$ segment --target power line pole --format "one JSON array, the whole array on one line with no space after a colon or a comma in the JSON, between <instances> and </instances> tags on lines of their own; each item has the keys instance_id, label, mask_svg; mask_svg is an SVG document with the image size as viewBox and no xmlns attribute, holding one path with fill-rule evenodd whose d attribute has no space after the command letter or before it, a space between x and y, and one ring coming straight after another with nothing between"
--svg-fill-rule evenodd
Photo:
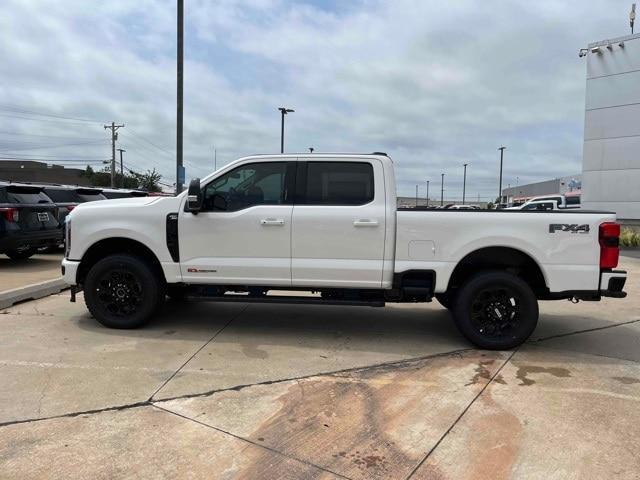
<instances>
[{"instance_id":1,"label":"power line pole","mask_svg":"<svg viewBox=\"0 0 640 480\"><path fill-rule=\"evenodd\" d=\"M415 205L417 208L418 204L418 184L416 184L415 189Z\"/></svg>"},{"instance_id":2,"label":"power line pole","mask_svg":"<svg viewBox=\"0 0 640 480\"><path fill-rule=\"evenodd\" d=\"M183 74L184 52L184 0L177 0L177 112L176 149L176 194L181 194L184 180L183 153Z\"/></svg>"},{"instance_id":3,"label":"power line pole","mask_svg":"<svg viewBox=\"0 0 640 480\"><path fill-rule=\"evenodd\" d=\"M444 178L445 174L443 172L441 175L441 206L445 205L444 204L443 198L444 186Z\"/></svg>"},{"instance_id":4,"label":"power line pole","mask_svg":"<svg viewBox=\"0 0 640 480\"><path fill-rule=\"evenodd\" d=\"M499 184L499 190L498 203L501 204L502 202L502 185L503 163L503 157L504 151L507 147L502 146L497 150L500 150L500 163Z\"/></svg>"},{"instance_id":5,"label":"power line pole","mask_svg":"<svg viewBox=\"0 0 640 480\"><path fill-rule=\"evenodd\" d=\"M217 171L217 150L214 145L214 171Z\"/></svg>"},{"instance_id":6,"label":"power line pole","mask_svg":"<svg viewBox=\"0 0 640 480\"><path fill-rule=\"evenodd\" d=\"M120 148L118 150L120 154L120 171L121 175L120 186L121 188L124 187L124 183L123 164L123 152L126 152L126 150Z\"/></svg>"},{"instance_id":7,"label":"power line pole","mask_svg":"<svg viewBox=\"0 0 640 480\"><path fill-rule=\"evenodd\" d=\"M463 188L462 204L464 205L465 203L466 183L466 177L467 165L469 165L465 163L463 166L464 166Z\"/></svg>"},{"instance_id":8,"label":"power line pole","mask_svg":"<svg viewBox=\"0 0 640 480\"><path fill-rule=\"evenodd\" d=\"M120 125L116 125L115 122L112 122L111 125L104 125L104 129L110 129L111 131L112 150L111 169L111 188L115 187L116 164L115 163L115 143L118 137L117 133L116 133L118 129L124 127L124 124Z\"/></svg>"}]
</instances>

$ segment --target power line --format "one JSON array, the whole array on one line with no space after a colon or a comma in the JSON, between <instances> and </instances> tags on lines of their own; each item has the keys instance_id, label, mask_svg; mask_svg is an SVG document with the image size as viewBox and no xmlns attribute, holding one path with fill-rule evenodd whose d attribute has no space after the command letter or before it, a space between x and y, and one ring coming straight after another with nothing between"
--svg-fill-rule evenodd
<instances>
[{"instance_id":1,"label":"power line","mask_svg":"<svg viewBox=\"0 0 640 480\"><path fill-rule=\"evenodd\" d=\"M171 155L172 159L175 153L163 147L161 147L149 140L136 133L132 130L129 127L128 132L132 133L133 135L134 136L148 143L153 146L157 149L167 154Z\"/></svg>"},{"instance_id":2,"label":"power line","mask_svg":"<svg viewBox=\"0 0 640 480\"><path fill-rule=\"evenodd\" d=\"M69 120L88 123L103 123L96 120L84 119L86 118L71 117L57 114L45 113L38 112L33 110L27 109L21 107L17 107L5 104L0 104L0 107L5 107L0 109L0 111L6 111L19 114L26 115L32 115L48 117L64 120Z\"/></svg>"},{"instance_id":3,"label":"power line","mask_svg":"<svg viewBox=\"0 0 640 480\"><path fill-rule=\"evenodd\" d=\"M80 146L103 145L107 144L102 140L98 140L86 142L74 143L46 145L38 144L22 147L13 147L10 145L3 144L3 148L8 148L15 151L24 150L33 150L55 148L59 148L73 146ZM21 146L26 144L22 143Z\"/></svg>"}]
</instances>

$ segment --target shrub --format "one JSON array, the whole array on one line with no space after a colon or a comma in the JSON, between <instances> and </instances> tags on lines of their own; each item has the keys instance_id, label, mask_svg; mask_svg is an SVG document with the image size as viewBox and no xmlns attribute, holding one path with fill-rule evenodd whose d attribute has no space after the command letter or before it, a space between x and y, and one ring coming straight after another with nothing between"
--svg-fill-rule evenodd
<instances>
[{"instance_id":1,"label":"shrub","mask_svg":"<svg viewBox=\"0 0 640 480\"><path fill-rule=\"evenodd\" d=\"M637 231L631 228L626 227L622 229L620 239L620 245L626 247L640 247L640 232Z\"/></svg>"}]
</instances>

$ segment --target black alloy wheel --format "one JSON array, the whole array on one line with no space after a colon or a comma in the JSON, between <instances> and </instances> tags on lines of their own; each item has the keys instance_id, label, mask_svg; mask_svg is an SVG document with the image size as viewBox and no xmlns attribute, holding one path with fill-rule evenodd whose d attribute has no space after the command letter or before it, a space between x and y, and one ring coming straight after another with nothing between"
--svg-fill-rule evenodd
<instances>
[{"instance_id":1,"label":"black alloy wheel","mask_svg":"<svg viewBox=\"0 0 640 480\"><path fill-rule=\"evenodd\" d=\"M103 258L90 268L84 283L84 292L85 302L92 315L102 324L111 328L136 328L147 322L165 298L165 287L164 282L157 271L143 259L131 255L117 254Z\"/></svg>"},{"instance_id":2,"label":"black alloy wheel","mask_svg":"<svg viewBox=\"0 0 640 480\"><path fill-rule=\"evenodd\" d=\"M466 282L459 291L454 307L454 318L458 327L465 337L480 348L500 350L512 349L527 340L536 327L538 318L538 305L536 297L529 285L519 277L506 271L490 271L480 273Z\"/></svg>"}]
</instances>

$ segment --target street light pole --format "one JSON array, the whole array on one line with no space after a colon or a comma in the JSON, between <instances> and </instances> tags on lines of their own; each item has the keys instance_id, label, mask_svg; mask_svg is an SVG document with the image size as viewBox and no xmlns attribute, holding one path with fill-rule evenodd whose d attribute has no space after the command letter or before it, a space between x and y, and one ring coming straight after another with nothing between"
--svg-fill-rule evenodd
<instances>
[{"instance_id":1,"label":"street light pole","mask_svg":"<svg viewBox=\"0 0 640 480\"><path fill-rule=\"evenodd\" d=\"M507 147L502 146L497 150L500 150L500 163L499 184L499 194L498 199L499 199L498 203L501 204L502 202L502 185L503 163L503 159L504 151Z\"/></svg>"},{"instance_id":2,"label":"street light pole","mask_svg":"<svg viewBox=\"0 0 640 480\"><path fill-rule=\"evenodd\" d=\"M118 149L118 150L120 154L120 172L121 176L120 183L120 187L123 188L124 186L123 164L123 152L126 152L126 150L122 149Z\"/></svg>"},{"instance_id":3,"label":"street light pole","mask_svg":"<svg viewBox=\"0 0 640 480\"><path fill-rule=\"evenodd\" d=\"M426 205L428 208L429 204L429 185L430 181L428 180L427 181L427 186L426 201Z\"/></svg>"},{"instance_id":4,"label":"street light pole","mask_svg":"<svg viewBox=\"0 0 640 480\"><path fill-rule=\"evenodd\" d=\"M183 98L183 75L184 53L184 0L177 0L177 95L176 150L176 194L181 193L183 185Z\"/></svg>"},{"instance_id":5,"label":"street light pole","mask_svg":"<svg viewBox=\"0 0 640 480\"><path fill-rule=\"evenodd\" d=\"M469 165L465 163L463 166L464 166L463 186L463 190L462 203L464 206L465 202L466 186L466 177L467 165Z\"/></svg>"},{"instance_id":6,"label":"street light pole","mask_svg":"<svg viewBox=\"0 0 640 480\"><path fill-rule=\"evenodd\" d=\"M295 110L284 107L279 107L278 109L281 113L281 153L284 153L284 118L286 114L294 112L294 111Z\"/></svg>"},{"instance_id":7,"label":"street light pole","mask_svg":"<svg viewBox=\"0 0 640 480\"><path fill-rule=\"evenodd\" d=\"M443 172L441 175L441 206L445 205L444 204L443 200L444 184L444 178L445 174Z\"/></svg>"}]
</instances>

